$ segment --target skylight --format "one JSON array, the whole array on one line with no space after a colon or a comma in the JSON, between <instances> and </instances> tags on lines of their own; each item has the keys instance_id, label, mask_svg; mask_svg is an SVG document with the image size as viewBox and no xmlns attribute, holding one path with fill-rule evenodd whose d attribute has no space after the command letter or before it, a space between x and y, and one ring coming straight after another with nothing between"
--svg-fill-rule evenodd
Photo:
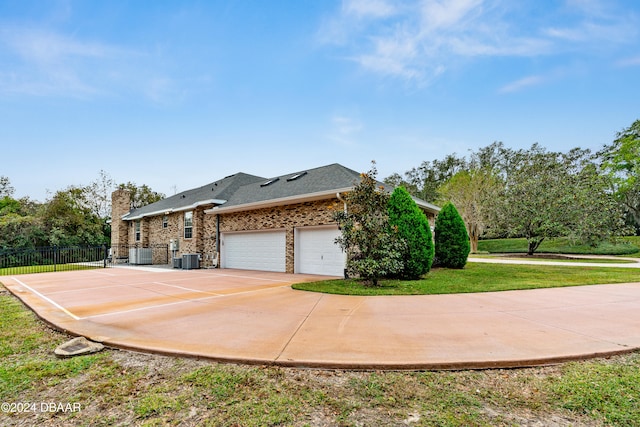
<instances>
[{"instance_id":1,"label":"skylight","mask_svg":"<svg viewBox=\"0 0 640 427\"><path fill-rule=\"evenodd\" d=\"M268 180L260 185L262 187L263 187L267 186L279 180L279 177Z\"/></svg>"},{"instance_id":2,"label":"skylight","mask_svg":"<svg viewBox=\"0 0 640 427\"><path fill-rule=\"evenodd\" d=\"M296 174L288 178L287 179L288 183L290 181L293 181L307 174L307 171L305 171Z\"/></svg>"}]
</instances>

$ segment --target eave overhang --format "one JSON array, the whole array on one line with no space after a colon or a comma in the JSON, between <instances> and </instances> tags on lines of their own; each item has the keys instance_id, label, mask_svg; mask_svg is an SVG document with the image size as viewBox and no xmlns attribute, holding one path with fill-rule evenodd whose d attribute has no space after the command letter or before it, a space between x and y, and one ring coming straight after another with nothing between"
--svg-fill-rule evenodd
<instances>
[{"instance_id":1,"label":"eave overhang","mask_svg":"<svg viewBox=\"0 0 640 427\"><path fill-rule=\"evenodd\" d=\"M181 212L192 210L202 206L213 205L221 205L227 202L226 200L216 199L209 199L196 202L191 204L178 207L170 208L149 212L139 214L130 216L130 213L123 215L120 219L128 221L141 219L147 217L151 217L161 215L167 215L172 213Z\"/></svg>"},{"instance_id":2,"label":"eave overhang","mask_svg":"<svg viewBox=\"0 0 640 427\"><path fill-rule=\"evenodd\" d=\"M253 210L278 206L299 203L335 198L337 193L342 193L351 191L354 187L347 187L343 188L324 191L280 198L229 206L216 206L210 209L204 210L205 214L216 214L229 213Z\"/></svg>"},{"instance_id":3,"label":"eave overhang","mask_svg":"<svg viewBox=\"0 0 640 427\"><path fill-rule=\"evenodd\" d=\"M441 208L437 206L417 198L413 197L412 198L417 205L421 208L434 213L435 214L437 214L441 209Z\"/></svg>"}]
</instances>

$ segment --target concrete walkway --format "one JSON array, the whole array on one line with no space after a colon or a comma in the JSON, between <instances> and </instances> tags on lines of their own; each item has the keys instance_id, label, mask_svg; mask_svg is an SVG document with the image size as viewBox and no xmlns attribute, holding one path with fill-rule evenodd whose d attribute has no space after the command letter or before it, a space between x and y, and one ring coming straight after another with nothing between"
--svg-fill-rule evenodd
<instances>
[{"instance_id":1,"label":"concrete walkway","mask_svg":"<svg viewBox=\"0 0 640 427\"><path fill-rule=\"evenodd\" d=\"M231 270L143 271L127 268L37 274L0 278L4 285L46 321L61 329L112 346L166 354L208 358L222 361L290 366L354 369L454 369L532 366L625 352L640 348L640 283L471 294L371 297L329 295L291 290L290 283L320 279L316 276Z\"/></svg>"},{"instance_id":2,"label":"concrete walkway","mask_svg":"<svg viewBox=\"0 0 640 427\"><path fill-rule=\"evenodd\" d=\"M609 267L632 268L640 268L640 258L623 258L614 256L598 255L559 255L557 256L566 256L567 260L560 260L556 261L541 259L536 259L532 257L531 259L510 257L505 255L486 257L475 257L472 255L468 258L468 262L490 263L509 264L542 265L566 266L579 267ZM576 262L571 262L572 258L595 260L619 260L627 261L622 263L602 262L588 262L584 261Z\"/></svg>"}]
</instances>

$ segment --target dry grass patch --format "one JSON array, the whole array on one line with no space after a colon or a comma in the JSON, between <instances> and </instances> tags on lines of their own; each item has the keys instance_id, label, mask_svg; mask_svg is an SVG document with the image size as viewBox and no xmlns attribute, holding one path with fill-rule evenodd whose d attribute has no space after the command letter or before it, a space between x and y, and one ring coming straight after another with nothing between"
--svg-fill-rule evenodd
<instances>
[{"instance_id":1,"label":"dry grass patch","mask_svg":"<svg viewBox=\"0 0 640 427\"><path fill-rule=\"evenodd\" d=\"M234 365L129 352L110 349L95 355L62 360L53 356L54 346L70 338L44 326L32 313L0 287L0 340L4 354L0 361L0 394L2 401L79 403L83 409L78 413L50 412L0 413L0 426L40 425L50 426L364 426L408 425L413 426L566 426L638 425L640 417L639 393L640 375L640 355L636 354L556 366L525 369L443 372L361 372Z\"/></svg>"}]
</instances>

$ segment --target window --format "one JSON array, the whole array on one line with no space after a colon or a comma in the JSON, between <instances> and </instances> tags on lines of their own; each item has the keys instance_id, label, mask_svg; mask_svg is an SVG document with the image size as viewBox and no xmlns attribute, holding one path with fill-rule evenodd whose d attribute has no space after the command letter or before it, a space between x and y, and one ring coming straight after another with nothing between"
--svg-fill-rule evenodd
<instances>
[{"instance_id":1,"label":"window","mask_svg":"<svg viewBox=\"0 0 640 427\"><path fill-rule=\"evenodd\" d=\"M162 228L165 229L168 227L168 216L166 215L164 215L162 221Z\"/></svg>"},{"instance_id":2,"label":"window","mask_svg":"<svg viewBox=\"0 0 640 427\"><path fill-rule=\"evenodd\" d=\"M271 179L259 185L262 187L265 187L273 183L278 181L279 179L279 177L278 177Z\"/></svg>"},{"instance_id":3,"label":"window","mask_svg":"<svg viewBox=\"0 0 640 427\"><path fill-rule=\"evenodd\" d=\"M184 239L188 239L192 238L193 224L193 213L194 212L190 211L189 212L185 212L184 217Z\"/></svg>"},{"instance_id":4,"label":"window","mask_svg":"<svg viewBox=\"0 0 640 427\"><path fill-rule=\"evenodd\" d=\"M136 242L140 241L141 237L141 224L139 220L135 222L135 240Z\"/></svg>"},{"instance_id":5,"label":"window","mask_svg":"<svg viewBox=\"0 0 640 427\"><path fill-rule=\"evenodd\" d=\"M307 172L305 171L296 174L288 178L287 179L288 182L293 181L307 174Z\"/></svg>"}]
</instances>

